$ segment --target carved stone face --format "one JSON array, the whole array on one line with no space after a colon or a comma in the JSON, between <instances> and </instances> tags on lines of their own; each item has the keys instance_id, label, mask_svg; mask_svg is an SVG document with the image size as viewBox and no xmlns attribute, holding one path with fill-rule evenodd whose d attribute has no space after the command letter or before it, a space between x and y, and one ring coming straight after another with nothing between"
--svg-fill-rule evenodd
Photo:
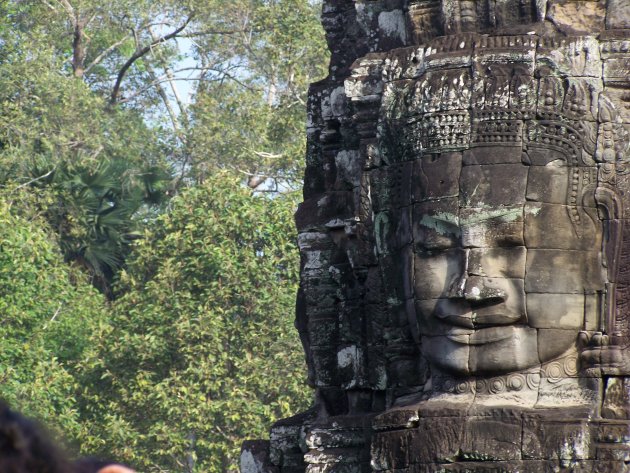
<instances>
[{"instance_id":1,"label":"carved stone face","mask_svg":"<svg viewBox=\"0 0 630 473\"><path fill-rule=\"evenodd\" d=\"M572 43L552 55L543 44L523 35L507 50L504 38L491 36L447 44L437 39L427 48L398 53L387 60L377 135L378 152L370 163L370 200L373 210L376 248L389 310L394 318L405 312L412 336L435 371L462 376L492 376L521 371L544 371L550 364L576 358L578 333L613 332L616 325L618 273L616 252L621 246L620 219L623 212L618 189L627 186L625 161L628 140L611 101L605 94L585 51L586 46Z\"/></svg>"},{"instance_id":2,"label":"carved stone face","mask_svg":"<svg viewBox=\"0 0 630 473\"><path fill-rule=\"evenodd\" d=\"M601 257L602 224L598 217L594 201L595 168L572 168L554 152L537 151L534 164L520 146L484 146L464 151L425 155L415 161L412 186L421 201L413 205L412 217L414 271L413 294L423 353L432 365L457 375L490 375L525 370L554 359L574 346L579 331L595 319L606 276ZM572 191L581 195L579 206L567 206L567 200Z\"/></svg>"}]
</instances>

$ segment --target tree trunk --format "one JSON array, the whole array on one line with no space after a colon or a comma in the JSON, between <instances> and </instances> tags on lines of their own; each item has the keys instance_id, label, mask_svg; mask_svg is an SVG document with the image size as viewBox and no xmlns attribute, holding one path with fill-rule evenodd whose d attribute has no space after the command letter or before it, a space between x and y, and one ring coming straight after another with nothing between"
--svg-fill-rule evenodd
<instances>
[{"instance_id":1,"label":"tree trunk","mask_svg":"<svg viewBox=\"0 0 630 473\"><path fill-rule=\"evenodd\" d=\"M85 28L86 22L77 15L74 24L73 51L73 58L72 63L74 76L79 78L83 77L85 70L85 62L87 51L87 38L85 35Z\"/></svg>"}]
</instances>

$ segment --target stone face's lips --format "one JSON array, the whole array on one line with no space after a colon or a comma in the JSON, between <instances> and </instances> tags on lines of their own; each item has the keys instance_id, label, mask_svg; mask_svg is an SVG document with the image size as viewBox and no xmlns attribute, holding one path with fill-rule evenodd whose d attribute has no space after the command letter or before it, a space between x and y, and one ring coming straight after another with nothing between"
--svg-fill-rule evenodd
<instances>
[{"instance_id":1,"label":"stone face's lips","mask_svg":"<svg viewBox=\"0 0 630 473\"><path fill-rule=\"evenodd\" d=\"M479 328L489 328L507 325L513 325L523 319L524 315L524 308L522 312L517 312L513 310L509 310L501 306L496 305L492 307L484 307L486 311L491 310L492 312L473 311L468 311L461 314L444 313L436 312L434 316L444 323L457 327L469 329Z\"/></svg>"},{"instance_id":2,"label":"stone face's lips","mask_svg":"<svg viewBox=\"0 0 630 473\"><path fill-rule=\"evenodd\" d=\"M471 331L472 333L468 334L458 333L448 333L447 338L456 343L468 345L480 345L492 343L508 339L514 335L514 329L511 327L492 327Z\"/></svg>"},{"instance_id":3,"label":"stone face's lips","mask_svg":"<svg viewBox=\"0 0 630 473\"><path fill-rule=\"evenodd\" d=\"M506 310L500 313L483 313L475 312L472 314L472 318L475 325L483 325L483 324L491 326L512 324L522 319L525 313L522 313Z\"/></svg>"},{"instance_id":4,"label":"stone face's lips","mask_svg":"<svg viewBox=\"0 0 630 473\"><path fill-rule=\"evenodd\" d=\"M448 330L447 336L451 337L467 337L475 333L475 330L471 328L472 329L465 328L455 327Z\"/></svg>"}]
</instances>

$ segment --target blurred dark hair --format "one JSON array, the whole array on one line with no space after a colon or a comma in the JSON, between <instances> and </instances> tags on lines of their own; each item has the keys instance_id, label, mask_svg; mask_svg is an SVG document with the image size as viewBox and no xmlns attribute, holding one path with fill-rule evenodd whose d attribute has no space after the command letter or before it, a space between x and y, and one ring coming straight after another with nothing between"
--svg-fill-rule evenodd
<instances>
[{"instance_id":1,"label":"blurred dark hair","mask_svg":"<svg viewBox=\"0 0 630 473\"><path fill-rule=\"evenodd\" d=\"M0 401L0 472L5 473L74 473L73 466L51 440L45 429L35 422L10 409L4 402Z\"/></svg>"},{"instance_id":2,"label":"blurred dark hair","mask_svg":"<svg viewBox=\"0 0 630 473\"><path fill-rule=\"evenodd\" d=\"M91 457L87 457L79 459L75 462L74 467L73 473L97 473L98 471L106 466L113 464L113 462L95 458Z\"/></svg>"}]
</instances>

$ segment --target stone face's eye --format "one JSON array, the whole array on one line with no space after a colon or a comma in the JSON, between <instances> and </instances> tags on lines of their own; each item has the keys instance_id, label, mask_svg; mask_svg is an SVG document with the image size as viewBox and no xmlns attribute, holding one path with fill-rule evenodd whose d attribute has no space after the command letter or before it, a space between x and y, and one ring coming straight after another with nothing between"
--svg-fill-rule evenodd
<instances>
[{"instance_id":1,"label":"stone face's eye","mask_svg":"<svg viewBox=\"0 0 630 473\"><path fill-rule=\"evenodd\" d=\"M461 209L462 246L468 248L515 246L524 246L523 231L523 210L521 205L513 207L501 207L493 209L486 208L482 209L470 208Z\"/></svg>"},{"instance_id":2,"label":"stone face's eye","mask_svg":"<svg viewBox=\"0 0 630 473\"><path fill-rule=\"evenodd\" d=\"M458 244L461 235L461 231L457 223L434 216L428 215L423 215L419 222L414 223L415 236L414 241L420 246L427 248L446 248L454 246Z\"/></svg>"},{"instance_id":3,"label":"stone face's eye","mask_svg":"<svg viewBox=\"0 0 630 473\"><path fill-rule=\"evenodd\" d=\"M519 247L478 248L470 249L468 255L467 272L471 275L501 278L513 278L524 279L525 275L526 253L526 247Z\"/></svg>"}]
</instances>

